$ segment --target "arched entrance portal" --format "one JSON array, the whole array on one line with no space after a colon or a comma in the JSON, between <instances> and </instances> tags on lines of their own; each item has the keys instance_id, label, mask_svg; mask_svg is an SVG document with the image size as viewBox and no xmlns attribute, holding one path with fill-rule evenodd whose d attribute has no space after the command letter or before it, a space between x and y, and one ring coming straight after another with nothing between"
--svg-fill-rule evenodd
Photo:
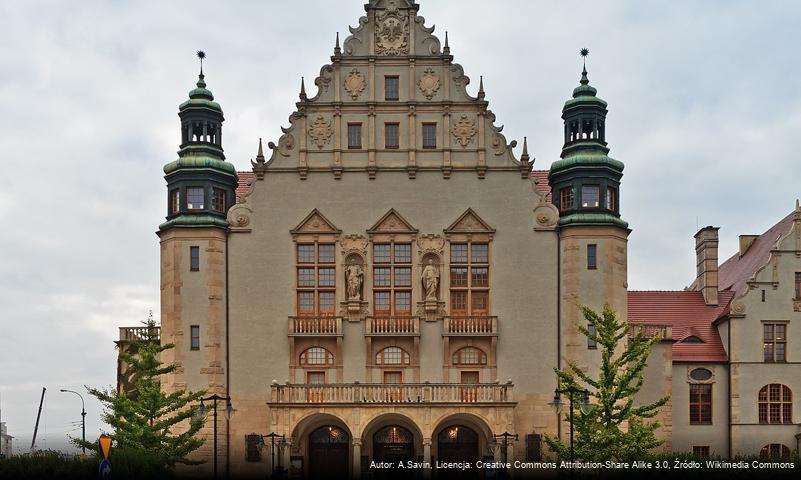
<instances>
[{"instance_id":1,"label":"arched entrance portal","mask_svg":"<svg viewBox=\"0 0 801 480\"><path fill-rule=\"evenodd\" d=\"M373 460L379 462L384 461L397 463L399 460L405 462L413 459L413 436L411 432L405 428L397 425L393 425L382 428L373 435Z\"/></svg>"},{"instance_id":2,"label":"arched entrance portal","mask_svg":"<svg viewBox=\"0 0 801 480\"><path fill-rule=\"evenodd\" d=\"M438 460L444 462L465 462L472 463L480 459L479 454L479 441L478 434L470 428L463 425L453 425L441 430L437 437L437 444ZM475 475L475 470L466 471L454 470L441 470L438 478L442 479L461 478L470 478L471 472Z\"/></svg>"},{"instance_id":3,"label":"arched entrance portal","mask_svg":"<svg viewBox=\"0 0 801 480\"><path fill-rule=\"evenodd\" d=\"M342 478L347 476L348 466L349 436L347 432L340 428L332 425L328 425L319 428L310 433L308 453L309 463L309 478Z\"/></svg>"}]
</instances>

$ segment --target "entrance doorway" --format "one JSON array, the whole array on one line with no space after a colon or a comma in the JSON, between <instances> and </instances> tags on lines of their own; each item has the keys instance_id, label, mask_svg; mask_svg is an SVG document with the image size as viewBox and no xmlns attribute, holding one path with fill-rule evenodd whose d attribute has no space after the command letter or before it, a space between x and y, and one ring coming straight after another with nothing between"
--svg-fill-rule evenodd
<instances>
[{"instance_id":1,"label":"entrance doorway","mask_svg":"<svg viewBox=\"0 0 801 480\"><path fill-rule=\"evenodd\" d=\"M480 459L479 454L479 449L478 436L475 431L468 427L461 425L447 427L440 432L437 438L437 460L444 462L468 462L473 463ZM462 471L453 469L455 470L440 470L438 479L464 478L478 478L477 470Z\"/></svg>"},{"instance_id":2,"label":"entrance doorway","mask_svg":"<svg viewBox=\"0 0 801 480\"><path fill-rule=\"evenodd\" d=\"M324 426L313 431L309 436L309 447L308 451L309 467L309 478L345 478L349 477L348 465L349 435L341 428L334 426Z\"/></svg>"},{"instance_id":3,"label":"entrance doorway","mask_svg":"<svg viewBox=\"0 0 801 480\"><path fill-rule=\"evenodd\" d=\"M398 462L406 462L410 460L414 460L413 453L414 455L413 435L409 430L403 427L395 425L391 425L378 430L373 437L373 461L378 462L392 462L394 467L397 467ZM388 479L391 478L408 478L414 476L415 470L411 469L402 469L393 468L387 469L375 470L376 478Z\"/></svg>"}]
</instances>

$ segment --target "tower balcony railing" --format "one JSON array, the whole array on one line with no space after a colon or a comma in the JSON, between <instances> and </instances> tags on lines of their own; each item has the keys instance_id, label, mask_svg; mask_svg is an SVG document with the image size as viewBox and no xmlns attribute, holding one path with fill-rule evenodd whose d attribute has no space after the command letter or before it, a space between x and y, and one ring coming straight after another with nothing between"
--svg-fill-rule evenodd
<instances>
[{"instance_id":1,"label":"tower balcony railing","mask_svg":"<svg viewBox=\"0 0 801 480\"><path fill-rule=\"evenodd\" d=\"M316 406L320 404L351 404L372 405L397 404L412 405L439 404L513 404L513 383L412 383L392 384L358 383L344 384L283 384L273 383L271 387L271 395L269 404L309 405Z\"/></svg>"},{"instance_id":2,"label":"tower balcony railing","mask_svg":"<svg viewBox=\"0 0 801 480\"><path fill-rule=\"evenodd\" d=\"M668 324L656 324L634 323L629 325L629 337L633 337L640 333L647 338L652 338L656 337L662 340L672 340L672 325Z\"/></svg>"},{"instance_id":3,"label":"tower balcony railing","mask_svg":"<svg viewBox=\"0 0 801 480\"><path fill-rule=\"evenodd\" d=\"M342 318L334 316L291 316L289 319L289 324L288 328L289 336L342 336Z\"/></svg>"},{"instance_id":4,"label":"tower balcony railing","mask_svg":"<svg viewBox=\"0 0 801 480\"><path fill-rule=\"evenodd\" d=\"M475 315L454 315L444 317L443 335L452 336L497 336L497 316Z\"/></svg>"},{"instance_id":5,"label":"tower balcony railing","mask_svg":"<svg viewBox=\"0 0 801 480\"><path fill-rule=\"evenodd\" d=\"M380 336L384 335L391 336L420 336L420 330L419 317L415 316L383 315L375 315L366 317L366 325L365 334L371 336Z\"/></svg>"},{"instance_id":6,"label":"tower balcony railing","mask_svg":"<svg viewBox=\"0 0 801 480\"><path fill-rule=\"evenodd\" d=\"M139 326L137 327L119 327L119 341L125 342L140 341L148 340L148 326ZM154 327L156 336L156 340L160 340L160 327Z\"/></svg>"}]
</instances>

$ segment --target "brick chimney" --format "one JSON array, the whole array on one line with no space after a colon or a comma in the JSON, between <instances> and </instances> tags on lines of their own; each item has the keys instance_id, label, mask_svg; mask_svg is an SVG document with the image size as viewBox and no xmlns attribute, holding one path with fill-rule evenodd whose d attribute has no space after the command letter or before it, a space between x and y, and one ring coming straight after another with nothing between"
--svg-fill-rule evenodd
<instances>
[{"instance_id":1,"label":"brick chimney","mask_svg":"<svg viewBox=\"0 0 801 480\"><path fill-rule=\"evenodd\" d=\"M696 253L697 275L695 283L697 290L701 291L707 305L718 305L718 227L707 226L699 230L694 237L696 240Z\"/></svg>"}]
</instances>

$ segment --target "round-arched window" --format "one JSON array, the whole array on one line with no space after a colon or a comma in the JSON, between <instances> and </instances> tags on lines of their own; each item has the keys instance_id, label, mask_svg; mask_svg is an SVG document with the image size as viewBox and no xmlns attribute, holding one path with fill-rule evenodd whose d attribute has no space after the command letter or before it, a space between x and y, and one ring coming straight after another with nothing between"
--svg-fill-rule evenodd
<instances>
[{"instance_id":1,"label":"round-arched window","mask_svg":"<svg viewBox=\"0 0 801 480\"><path fill-rule=\"evenodd\" d=\"M469 346L460 349L453 354L453 365L484 365L487 363L486 354L478 348Z\"/></svg>"},{"instance_id":2,"label":"round-arched window","mask_svg":"<svg viewBox=\"0 0 801 480\"><path fill-rule=\"evenodd\" d=\"M333 355L329 351L321 347L310 347L302 352L300 355L300 365L310 365L317 366L334 365Z\"/></svg>"},{"instance_id":3,"label":"round-arched window","mask_svg":"<svg viewBox=\"0 0 801 480\"><path fill-rule=\"evenodd\" d=\"M775 443L766 445L761 449L760 456L762 458L785 458L790 456L790 450L788 446L781 444Z\"/></svg>"},{"instance_id":4,"label":"round-arched window","mask_svg":"<svg viewBox=\"0 0 801 480\"><path fill-rule=\"evenodd\" d=\"M376 365L408 365L410 362L409 353L398 347L386 347L378 352L376 355Z\"/></svg>"},{"instance_id":5,"label":"round-arched window","mask_svg":"<svg viewBox=\"0 0 801 480\"><path fill-rule=\"evenodd\" d=\"M782 424L788 424L792 423L792 392L788 386L781 384L769 384L761 388L758 395L758 409L759 423Z\"/></svg>"},{"instance_id":6,"label":"round-arched window","mask_svg":"<svg viewBox=\"0 0 801 480\"><path fill-rule=\"evenodd\" d=\"M712 378L712 372L705 368L695 368L690 373L690 378L697 381L704 381L708 380Z\"/></svg>"}]
</instances>

